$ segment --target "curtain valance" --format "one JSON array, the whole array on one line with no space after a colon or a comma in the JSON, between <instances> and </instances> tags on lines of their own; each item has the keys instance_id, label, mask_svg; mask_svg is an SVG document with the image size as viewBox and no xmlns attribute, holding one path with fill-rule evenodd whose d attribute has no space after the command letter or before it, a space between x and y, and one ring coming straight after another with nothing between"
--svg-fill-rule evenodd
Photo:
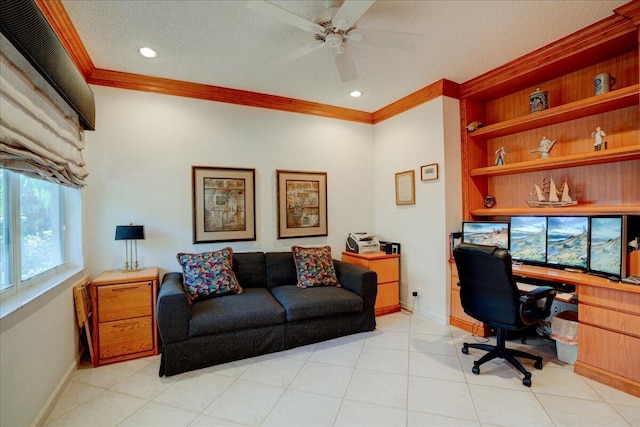
<instances>
[{"instance_id":1,"label":"curtain valance","mask_svg":"<svg viewBox=\"0 0 640 427\"><path fill-rule=\"evenodd\" d=\"M84 179L88 175L82 153L84 146L84 135L78 115L15 48L4 36L0 35L0 167L30 176L37 176L50 181L77 188L85 185Z\"/></svg>"}]
</instances>

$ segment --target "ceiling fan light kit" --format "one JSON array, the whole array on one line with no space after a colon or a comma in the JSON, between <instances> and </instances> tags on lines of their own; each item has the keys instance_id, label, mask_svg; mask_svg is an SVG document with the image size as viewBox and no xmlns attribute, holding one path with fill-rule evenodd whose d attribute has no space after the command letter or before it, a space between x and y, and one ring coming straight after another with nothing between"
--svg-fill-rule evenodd
<instances>
[{"instance_id":1,"label":"ceiling fan light kit","mask_svg":"<svg viewBox=\"0 0 640 427\"><path fill-rule=\"evenodd\" d=\"M252 0L247 3L247 7L270 17L308 32L314 33L315 41L275 59L272 63L272 67L278 67L293 61L325 46L334 50L334 58L341 81L346 82L357 78L357 73L354 62L349 50L350 42L364 42L364 44L395 48L414 49L426 41L425 35L410 34L369 30L356 30L356 21L374 4L376 0L345 0L340 7L332 5L316 12L310 21L264 0Z\"/></svg>"}]
</instances>

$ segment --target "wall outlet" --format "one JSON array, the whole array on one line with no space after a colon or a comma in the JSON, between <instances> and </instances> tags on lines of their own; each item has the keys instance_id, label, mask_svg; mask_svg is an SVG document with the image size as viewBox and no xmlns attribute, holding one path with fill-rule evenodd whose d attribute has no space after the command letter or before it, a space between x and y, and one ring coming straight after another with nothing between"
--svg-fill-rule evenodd
<instances>
[{"instance_id":1,"label":"wall outlet","mask_svg":"<svg viewBox=\"0 0 640 427\"><path fill-rule=\"evenodd\" d=\"M414 288L412 295L415 297L422 296L422 290L419 288Z\"/></svg>"}]
</instances>

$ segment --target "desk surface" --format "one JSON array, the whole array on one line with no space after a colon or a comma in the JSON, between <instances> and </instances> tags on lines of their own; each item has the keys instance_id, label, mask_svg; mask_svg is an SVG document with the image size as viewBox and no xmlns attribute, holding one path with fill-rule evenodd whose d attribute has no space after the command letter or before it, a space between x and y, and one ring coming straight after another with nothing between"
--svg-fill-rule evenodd
<instances>
[{"instance_id":1,"label":"desk surface","mask_svg":"<svg viewBox=\"0 0 640 427\"><path fill-rule=\"evenodd\" d=\"M518 276L564 283L575 285L587 285L619 290L640 294L640 286L626 284L624 283L608 281L608 279L583 273L568 272L568 271L544 267L525 265L521 265L513 264L513 273Z\"/></svg>"}]
</instances>

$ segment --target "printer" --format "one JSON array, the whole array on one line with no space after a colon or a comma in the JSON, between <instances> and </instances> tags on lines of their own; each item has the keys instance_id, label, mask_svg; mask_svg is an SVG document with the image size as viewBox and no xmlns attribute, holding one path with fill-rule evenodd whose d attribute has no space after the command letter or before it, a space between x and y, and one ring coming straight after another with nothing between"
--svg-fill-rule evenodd
<instances>
[{"instance_id":1,"label":"printer","mask_svg":"<svg viewBox=\"0 0 640 427\"><path fill-rule=\"evenodd\" d=\"M380 244L375 235L364 232L357 233L349 233L346 244L346 252L358 253L362 254L365 253L369 253L380 252Z\"/></svg>"}]
</instances>

